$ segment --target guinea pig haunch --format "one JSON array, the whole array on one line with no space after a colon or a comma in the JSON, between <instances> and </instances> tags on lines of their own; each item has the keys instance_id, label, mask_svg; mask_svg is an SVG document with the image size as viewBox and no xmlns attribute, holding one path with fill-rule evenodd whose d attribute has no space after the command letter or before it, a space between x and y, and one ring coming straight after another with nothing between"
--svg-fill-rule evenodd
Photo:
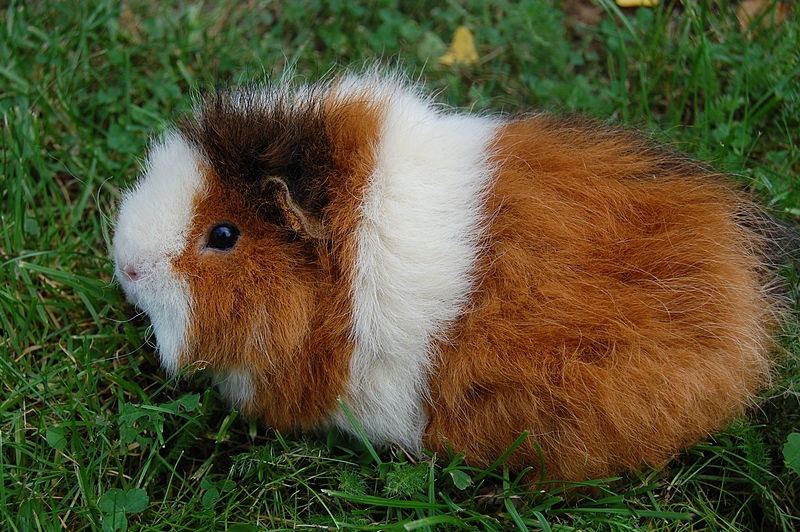
<instances>
[{"instance_id":1,"label":"guinea pig haunch","mask_svg":"<svg viewBox=\"0 0 800 532\"><path fill-rule=\"evenodd\" d=\"M425 448L444 453L449 444L475 466L488 466L525 430L531 435L507 461L512 468L538 467L540 445L550 479L581 480L656 465L723 426L744 409L769 378L771 337L778 305L768 286L772 279L760 253L768 239L751 228L763 225L757 208L730 183L699 164L632 133L581 120L531 115L510 118L466 115L445 110L394 78L349 76L315 86L245 88L211 95L150 150L142 177L123 199L114 240L115 273L129 299L151 317L162 365L171 373L194 363L209 369L232 404L279 430L353 429L336 401L343 398L373 444L398 444L417 455Z\"/></svg>"}]
</instances>

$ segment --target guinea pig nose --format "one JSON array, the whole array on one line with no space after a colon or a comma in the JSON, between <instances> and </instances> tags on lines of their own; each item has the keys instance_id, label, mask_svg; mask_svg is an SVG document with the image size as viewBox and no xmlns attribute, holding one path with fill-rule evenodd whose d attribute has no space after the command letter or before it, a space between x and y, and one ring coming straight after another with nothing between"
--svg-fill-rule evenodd
<instances>
[{"instance_id":1,"label":"guinea pig nose","mask_svg":"<svg viewBox=\"0 0 800 532\"><path fill-rule=\"evenodd\" d=\"M139 276L139 274L134 267L130 264L125 264L122 269L122 270L128 277L131 281L135 281Z\"/></svg>"}]
</instances>

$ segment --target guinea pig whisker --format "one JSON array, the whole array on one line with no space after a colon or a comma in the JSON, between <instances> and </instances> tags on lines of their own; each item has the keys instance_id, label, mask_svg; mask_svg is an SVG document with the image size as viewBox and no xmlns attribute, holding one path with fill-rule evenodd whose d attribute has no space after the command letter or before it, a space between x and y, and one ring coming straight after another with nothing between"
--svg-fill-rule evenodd
<instances>
[{"instance_id":1,"label":"guinea pig whisker","mask_svg":"<svg viewBox=\"0 0 800 532\"><path fill-rule=\"evenodd\" d=\"M130 323L139 318L145 315L145 311L139 311L127 319L123 320L112 318L107 318L107 320L113 323L119 324L123 324Z\"/></svg>"}]
</instances>

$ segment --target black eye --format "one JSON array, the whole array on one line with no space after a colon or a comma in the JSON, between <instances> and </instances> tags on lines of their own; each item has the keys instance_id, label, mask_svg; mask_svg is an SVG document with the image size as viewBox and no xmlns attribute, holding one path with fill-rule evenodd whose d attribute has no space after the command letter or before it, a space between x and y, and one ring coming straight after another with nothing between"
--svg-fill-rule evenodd
<instances>
[{"instance_id":1,"label":"black eye","mask_svg":"<svg viewBox=\"0 0 800 532\"><path fill-rule=\"evenodd\" d=\"M210 248L222 251L228 251L234 247L238 239L240 232L236 226L228 223L223 223L213 227L208 238L207 247Z\"/></svg>"}]
</instances>

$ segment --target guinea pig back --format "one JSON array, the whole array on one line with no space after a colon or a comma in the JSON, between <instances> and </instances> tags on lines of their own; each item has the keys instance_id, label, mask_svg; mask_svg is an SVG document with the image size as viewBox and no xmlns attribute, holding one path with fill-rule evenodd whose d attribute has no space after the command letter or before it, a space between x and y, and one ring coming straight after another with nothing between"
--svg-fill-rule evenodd
<instances>
[{"instance_id":1,"label":"guinea pig back","mask_svg":"<svg viewBox=\"0 0 800 532\"><path fill-rule=\"evenodd\" d=\"M115 272L129 299L150 316L163 366L171 373L187 366L207 367L234 406L280 430L353 429L336 400L342 397L374 444L398 444L418 456L424 448L443 453L449 444L475 466L488 466L525 430L531 435L507 462L512 468L538 467L540 445L549 479L580 480L656 465L723 426L746 407L769 376L770 335L776 324L776 301L767 288L771 276L763 264L758 210L723 177L635 134L584 121L535 115L507 118L459 114L442 109L395 79L367 75L292 89L283 85L213 93L150 150L142 177L123 199L114 239Z\"/></svg>"}]
</instances>

